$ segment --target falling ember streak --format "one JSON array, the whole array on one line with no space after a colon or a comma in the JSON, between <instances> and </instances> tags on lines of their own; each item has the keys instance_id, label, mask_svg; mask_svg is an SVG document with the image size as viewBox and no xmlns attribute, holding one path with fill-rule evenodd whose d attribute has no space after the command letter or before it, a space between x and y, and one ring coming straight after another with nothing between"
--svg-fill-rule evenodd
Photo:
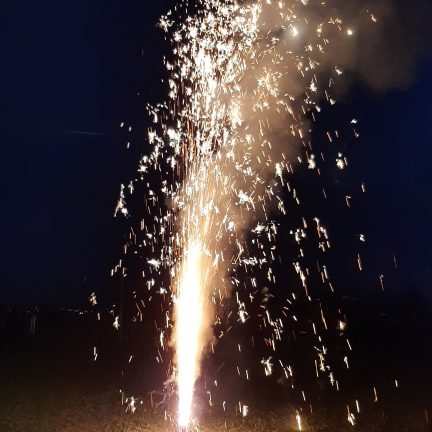
<instances>
[{"instance_id":1,"label":"falling ember streak","mask_svg":"<svg viewBox=\"0 0 432 432\"><path fill-rule=\"evenodd\" d=\"M301 431L302 431L302 426L301 417L299 413L297 412L296 416L297 426L298 430Z\"/></svg>"}]
</instances>

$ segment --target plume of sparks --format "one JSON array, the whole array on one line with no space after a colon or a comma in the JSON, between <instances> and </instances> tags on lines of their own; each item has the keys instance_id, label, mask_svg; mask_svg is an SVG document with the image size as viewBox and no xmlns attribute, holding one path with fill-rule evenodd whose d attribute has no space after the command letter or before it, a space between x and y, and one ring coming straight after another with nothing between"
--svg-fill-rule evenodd
<instances>
[{"instance_id":1,"label":"plume of sparks","mask_svg":"<svg viewBox=\"0 0 432 432\"><path fill-rule=\"evenodd\" d=\"M278 229L273 213L287 214L284 193L289 193L296 205L301 205L301 198L289 179L301 163L318 174L327 162L342 170L349 164L347 159L340 151L330 160L314 155L310 135L311 123L321 110L320 103L335 104L331 88L343 73L339 64L330 65L326 55L333 40L356 36L331 9L318 15L326 18L315 22L310 11L327 8L324 2L301 0L282 1L260 0L249 2L230 0L198 0L191 13L182 16L188 8L187 2L161 18L160 27L168 33L172 46L172 58L165 61L168 72L169 97L166 102L147 108L154 125L147 131L151 151L139 162L139 179L147 185L145 200L148 215L141 223L144 239L142 244L152 256L147 262L149 269L145 274L149 290L156 286L154 276L168 270L171 280L171 301L166 314L165 331L172 340L175 351L175 370L179 401L178 422L181 427L187 427L191 418L195 383L200 375L202 356L208 346L223 335L221 323L224 309L235 303L239 323L244 323L251 316L248 308L262 292L263 309L268 297L264 288L275 284L276 279L271 266L277 258L275 242ZM307 299L311 300L308 283L310 272L304 261L303 243L316 227L318 249L324 253L331 247L327 230L317 217L308 221L303 217L301 225L292 231L298 250L298 257L293 264ZM293 293L275 317L268 310L260 318L270 333L264 340L274 356L285 330L284 322L290 315L290 307L297 297ZM317 375L326 374L333 386L334 374L325 363L326 348L314 323L317 357L315 362ZM133 186L122 187L116 211L128 217L127 194L134 190ZM263 363L266 376L279 364L286 375L291 374L291 367L269 356ZM333 289L327 267L318 265L318 270L323 282ZM161 175L156 186L147 175L150 171ZM327 132L328 141L339 140L338 132ZM328 328L321 309L322 328ZM267 276L262 286L257 288L262 275ZM164 348L165 335L160 337L160 346ZM297 415L298 427L301 431L301 418Z\"/></svg>"}]
</instances>

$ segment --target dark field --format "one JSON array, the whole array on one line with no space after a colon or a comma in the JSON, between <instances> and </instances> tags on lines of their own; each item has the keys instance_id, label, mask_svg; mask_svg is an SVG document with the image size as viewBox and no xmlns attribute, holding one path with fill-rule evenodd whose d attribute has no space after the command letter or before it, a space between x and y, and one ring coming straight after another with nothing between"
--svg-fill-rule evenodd
<instances>
[{"instance_id":1,"label":"dark field","mask_svg":"<svg viewBox=\"0 0 432 432\"><path fill-rule=\"evenodd\" d=\"M38 313L35 336L28 334L30 315L23 312L3 312L1 330L2 341L0 363L0 432L72 431L81 432L117 431L170 431L176 429L169 417L164 415L170 404L156 406L159 395L149 396L153 390L160 390L163 379L151 370L152 360L146 359L144 343L141 348L133 341L136 353L141 351L140 364L121 375L132 349L124 339L121 345L107 318L105 329L95 331L94 316L63 311ZM395 312L391 317L367 316L369 326L360 331L360 327L351 329L355 348L353 355L351 378L340 384L346 389L339 392L324 389L310 393L307 403L291 398L289 388L275 385L264 388L261 383L252 383L246 401L250 408L249 414L243 419L231 403L226 413L216 407L210 410L205 397L200 410L200 431L297 431L296 412L301 414L302 430L327 432L350 431L432 431L428 416L432 416L430 338L428 334L431 328L428 317L416 314L404 316ZM138 398L135 414L128 409L129 392ZM356 417L356 426L350 425L347 420L347 402ZM373 386L378 391L378 401L374 402ZM355 399L360 403L360 415L355 410ZM98 357L94 362L94 346L97 346ZM358 324L362 323L359 309ZM399 388L395 386L394 379L398 380ZM355 307L351 314L356 316Z\"/></svg>"}]
</instances>

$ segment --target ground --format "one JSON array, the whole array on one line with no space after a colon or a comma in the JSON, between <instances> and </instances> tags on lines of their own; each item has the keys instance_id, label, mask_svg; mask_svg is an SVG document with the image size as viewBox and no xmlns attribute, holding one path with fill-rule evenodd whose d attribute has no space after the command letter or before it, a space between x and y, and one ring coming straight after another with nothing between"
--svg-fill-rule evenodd
<instances>
[{"instance_id":1,"label":"ground","mask_svg":"<svg viewBox=\"0 0 432 432\"><path fill-rule=\"evenodd\" d=\"M148 393L142 392L142 403L138 402L135 413L131 413L127 403L121 404L121 382L115 361L110 362L110 353L101 354L94 360L90 334L78 326L68 330L60 323L52 321L54 327L40 325L35 336L14 333L7 329L8 336L4 338L0 359L0 432L131 432L176 431L175 426L167 415L163 406L152 407ZM409 383L409 379L403 379L401 387L387 392L377 404L368 390L359 396L361 413L356 415L356 426L350 425L347 420L347 408L340 400L323 397L316 399L312 405L312 411L307 403L297 406L278 398L259 405L251 403L249 414L244 418L237 412L224 413L215 409L201 413L199 431L223 431L285 432L298 430L295 413L300 412L302 423L302 430L314 432L375 431L402 431L411 432L432 430L427 418L431 413L431 398L427 383ZM39 335L49 329L50 338Z\"/></svg>"}]
</instances>

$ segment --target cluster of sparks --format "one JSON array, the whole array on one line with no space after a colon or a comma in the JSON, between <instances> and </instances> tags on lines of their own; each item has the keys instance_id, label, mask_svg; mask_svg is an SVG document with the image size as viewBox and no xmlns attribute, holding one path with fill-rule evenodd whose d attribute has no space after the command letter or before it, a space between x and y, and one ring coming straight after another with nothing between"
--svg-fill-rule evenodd
<instances>
[{"instance_id":1,"label":"cluster of sparks","mask_svg":"<svg viewBox=\"0 0 432 432\"><path fill-rule=\"evenodd\" d=\"M170 297L159 326L159 350L166 351L174 347L174 360L169 367L169 374L174 376L178 394L178 425L186 428L191 420L195 384L200 375L203 353L217 350L216 342L229 334L231 328L254 318L263 330L263 345L269 354L261 360L263 373L269 377L277 366L288 380L294 371L277 353L291 324L299 319L291 309L300 294L294 290L285 294L278 311L266 307L277 280L273 265L280 259L276 246L279 217L288 213L287 198L296 206L303 205L300 194L291 181L297 171L312 170L318 176L330 164L342 170L349 164L346 156L338 150L330 161L321 154L314 155L311 139L311 128L323 104L334 105L333 88L342 77L344 69L327 57L334 40L352 38L355 33L324 2L311 0L274 1L199 0L193 6L185 2L160 19L160 25L169 36L173 51L167 60L169 96L165 102L148 108L153 125L148 130L149 151L140 161L138 178L123 189L115 212L130 215L125 202L138 181L145 184L145 215L141 223L143 241L138 241L133 228L125 252L133 246L145 258L147 265L142 273L151 296ZM324 254L331 246L328 231L319 217L305 217L291 232L297 249L293 266L303 290L303 298L312 302L308 281L313 270L306 264L304 241L314 237L318 252ZM319 323L312 322L311 331L314 337L316 375L326 377L332 386L339 387L337 378L326 361L327 348L321 334L329 327L322 309ZM330 291L334 289L327 265L317 263L318 276ZM326 136L331 143L341 139L338 131L329 131ZM170 289L163 288L163 278L168 273L170 280ZM346 322L339 320L337 330L343 335ZM351 123L354 138L358 137L354 119ZM112 272L126 271L120 262ZM349 421L354 423L354 414L347 409ZM301 418L298 412L295 420L301 430ZM247 413L248 406L240 404L242 414ZM142 319L142 304L137 303L137 309ZM250 371L237 371L249 379ZM346 205L350 206L351 197L345 196ZM361 259L358 255L358 266L361 271ZM348 356L343 360L349 368ZM377 19L369 13L372 23Z\"/></svg>"}]
</instances>

